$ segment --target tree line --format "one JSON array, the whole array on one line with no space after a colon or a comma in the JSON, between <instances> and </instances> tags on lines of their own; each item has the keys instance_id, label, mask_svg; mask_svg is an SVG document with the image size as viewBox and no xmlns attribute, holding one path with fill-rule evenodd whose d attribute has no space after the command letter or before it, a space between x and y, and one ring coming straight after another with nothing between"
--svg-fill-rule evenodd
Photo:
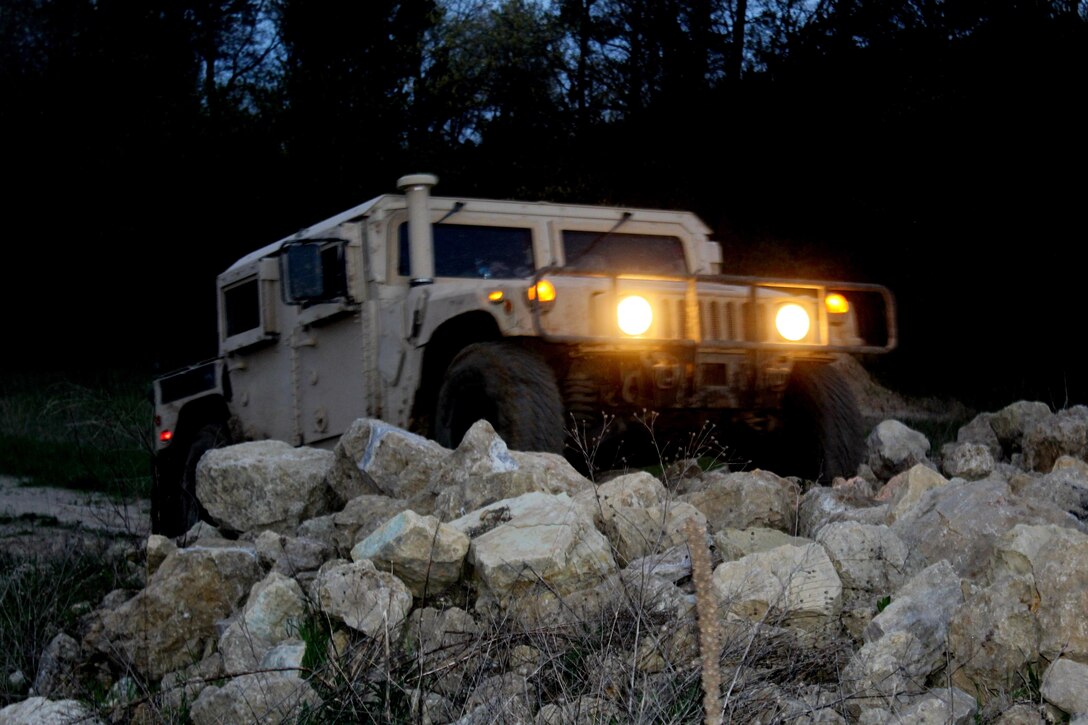
<instances>
[{"instance_id":1,"label":"tree line","mask_svg":"<svg viewBox=\"0 0 1088 725\"><path fill-rule=\"evenodd\" d=\"M1084 185L1067 174L1087 159L1082 101L1088 68L1088 4L1082 0L372 0L4 0L0 6L0 127L7 145L7 174L16 184L8 199L19 234L73 235L82 241L64 281L77 286L106 248L144 251L150 277L140 294L165 300L195 297L194 280L205 275L199 294L210 298L211 277L244 251L392 188L400 174L428 170L441 178L437 193L694 209L715 229L736 271L864 277L910 288L921 270L888 259L981 254L998 235L1070 233ZM102 282L95 294L120 302L130 294Z\"/></svg>"}]
</instances>

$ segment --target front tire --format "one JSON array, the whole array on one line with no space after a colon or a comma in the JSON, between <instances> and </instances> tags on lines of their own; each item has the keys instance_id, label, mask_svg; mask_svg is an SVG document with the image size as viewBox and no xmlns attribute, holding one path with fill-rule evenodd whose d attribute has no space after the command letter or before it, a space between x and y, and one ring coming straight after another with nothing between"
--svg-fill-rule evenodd
<instances>
[{"instance_id":1,"label":"front tire","mask_svg":"<svg viewBox=\"0 0 1088 725\"><path fill-rule=\"evenodd\" d=\"M783 401L783 416L785 424L782 463L781 475L794 475L828 485L836 477L848 478L856 475L864 453L864 422L848 382L839 371L828 364L802 361L795 364Z\"/></svg>"},{"instance_id":2,"label":"front tire","mask_svg":"<svg viewBox=\"0 0 1088 725\"><path fill-rule=\"evenodd\" d=\"M564 448L563 407L554 373L538 355L515 343L500 341L471 344L463 349L450 363L438 394L435 415L434 435L437 442L448 448L455 448L473 423L480 419L487 419L511 450L562 453Z\"/></svg>"}]
</instances>

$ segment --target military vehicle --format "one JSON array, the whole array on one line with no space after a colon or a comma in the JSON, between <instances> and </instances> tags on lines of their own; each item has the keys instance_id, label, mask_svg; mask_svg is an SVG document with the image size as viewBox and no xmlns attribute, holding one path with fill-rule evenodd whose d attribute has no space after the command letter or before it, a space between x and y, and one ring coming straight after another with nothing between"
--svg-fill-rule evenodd
<instances>
[{"instance_id":1,"label":"military vehicle","mask_svg":"<svg viewBox=\"0 0 1088 725\"><path fill-rule=\"evenodd\" d=\"M195 482L196 462L211 448L244 440L278 439L300 446L331 447L357 418L376 418L455 448L474 421L487 418L511 449L562 453L584 469L586 449L634 458L644 449L648 416L657 441L712 423L724 440L766 440L784 471L823 482L857 472L865 430L848 382L833 364L837 356L883 354L896 346L895 302L889 289L875 284L734 276L708 226L691 212L434 196L435 175L415 174L398 179L398 193L382 195L245 255L217 276L219 356L164 375L153 382L155 425L153 531L173 536L182 533L202 515Z\"/></svg>"}]
</instances>

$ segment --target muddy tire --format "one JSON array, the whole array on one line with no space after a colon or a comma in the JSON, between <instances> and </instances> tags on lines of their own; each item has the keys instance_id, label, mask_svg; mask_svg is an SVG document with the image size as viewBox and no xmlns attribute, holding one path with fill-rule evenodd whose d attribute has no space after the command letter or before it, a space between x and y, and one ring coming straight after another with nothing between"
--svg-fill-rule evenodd
<instances>
[{"instance_id":1,"label":"muddy tire","mask_svg":"<svg viewBox=\"0 0 1088 725\"><path fill-rule=\"evenodd\" d=\"M229 429L225 423L212 423L201 428L183 452L173 475L157 476L151 498L152 532L169 537L181 536L200 520L207 520L207 513L196 498L196 468L200 459L207 451L230 444Z\"/></svg>"},{"instance_id":2,"label":"muddy tire","mask_svg":"<svg viewBox=\"0 0 1088 725\"><path fill-rule=\"evenodd\" d=\"M837 369L822 363L800 362L795 365L783 402L784 435L781 441L780 469L771 469L782 475L793 475L827 485L836 477L850 477L856 475L864 453L864 422L848 383Z\"/></svg>"},{"instance_id":3,"label":"muddy tire","mask_svg":"<svg viewBox=\"0 0 1088 725\"><path fill-rule=\"evenodd\" d=\"M456 356L447 369L438 396L435 412L434 437L443 446L454 449L474 422L480 419L487 419L511 450L563 453L565 437L562 402L553 372L538 355L516 344L508 342L486 342L469 345Z\"/></svg>"}]
</instances>

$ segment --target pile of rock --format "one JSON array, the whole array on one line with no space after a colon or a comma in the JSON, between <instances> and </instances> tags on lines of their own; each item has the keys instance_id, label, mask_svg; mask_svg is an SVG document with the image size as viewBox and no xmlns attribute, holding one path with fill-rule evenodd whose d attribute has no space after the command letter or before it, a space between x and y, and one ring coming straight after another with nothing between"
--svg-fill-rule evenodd
<instances>
[{"instance_id":1,"label":"pile of rock","mask_svg":"<svg viewBox=\"0 0 1088 725\"><path fill-rule=\"evenodd\" d=\"M1052 411L1042 403L1021 402L975 418L937 452L923 435L895 420L884 420L869 435L867 460L856 477L823 488L761 470L702 472L696 465L669 465L660 478L639 471L592 483L556 455L510 451L485 421L478 422L455 451L375 420L359 420L332 450L297 448L275 441L243 443L207 453L198 470L198 494L217 527L202 524L177 541L151 536L146 546L147 584L137 592L114 592L72 632L57 635L26 700L0 710L0 723L65 722L74 715L107 718L75 700L89 671L108 689L114 716L149 721L185 711L194 723L291 721L353 711L420 722L589 722L700 719L699 641L684 524L694 521L711 551L723 679L721 701L732 719L767 722L1036 722L1069 716L1088 723L1088 408ZM573 664L571 642L589 626L606 643ZM581 687L556 676L559 654L568 671L582 673Z\"/></svg>"}]
</instances>

